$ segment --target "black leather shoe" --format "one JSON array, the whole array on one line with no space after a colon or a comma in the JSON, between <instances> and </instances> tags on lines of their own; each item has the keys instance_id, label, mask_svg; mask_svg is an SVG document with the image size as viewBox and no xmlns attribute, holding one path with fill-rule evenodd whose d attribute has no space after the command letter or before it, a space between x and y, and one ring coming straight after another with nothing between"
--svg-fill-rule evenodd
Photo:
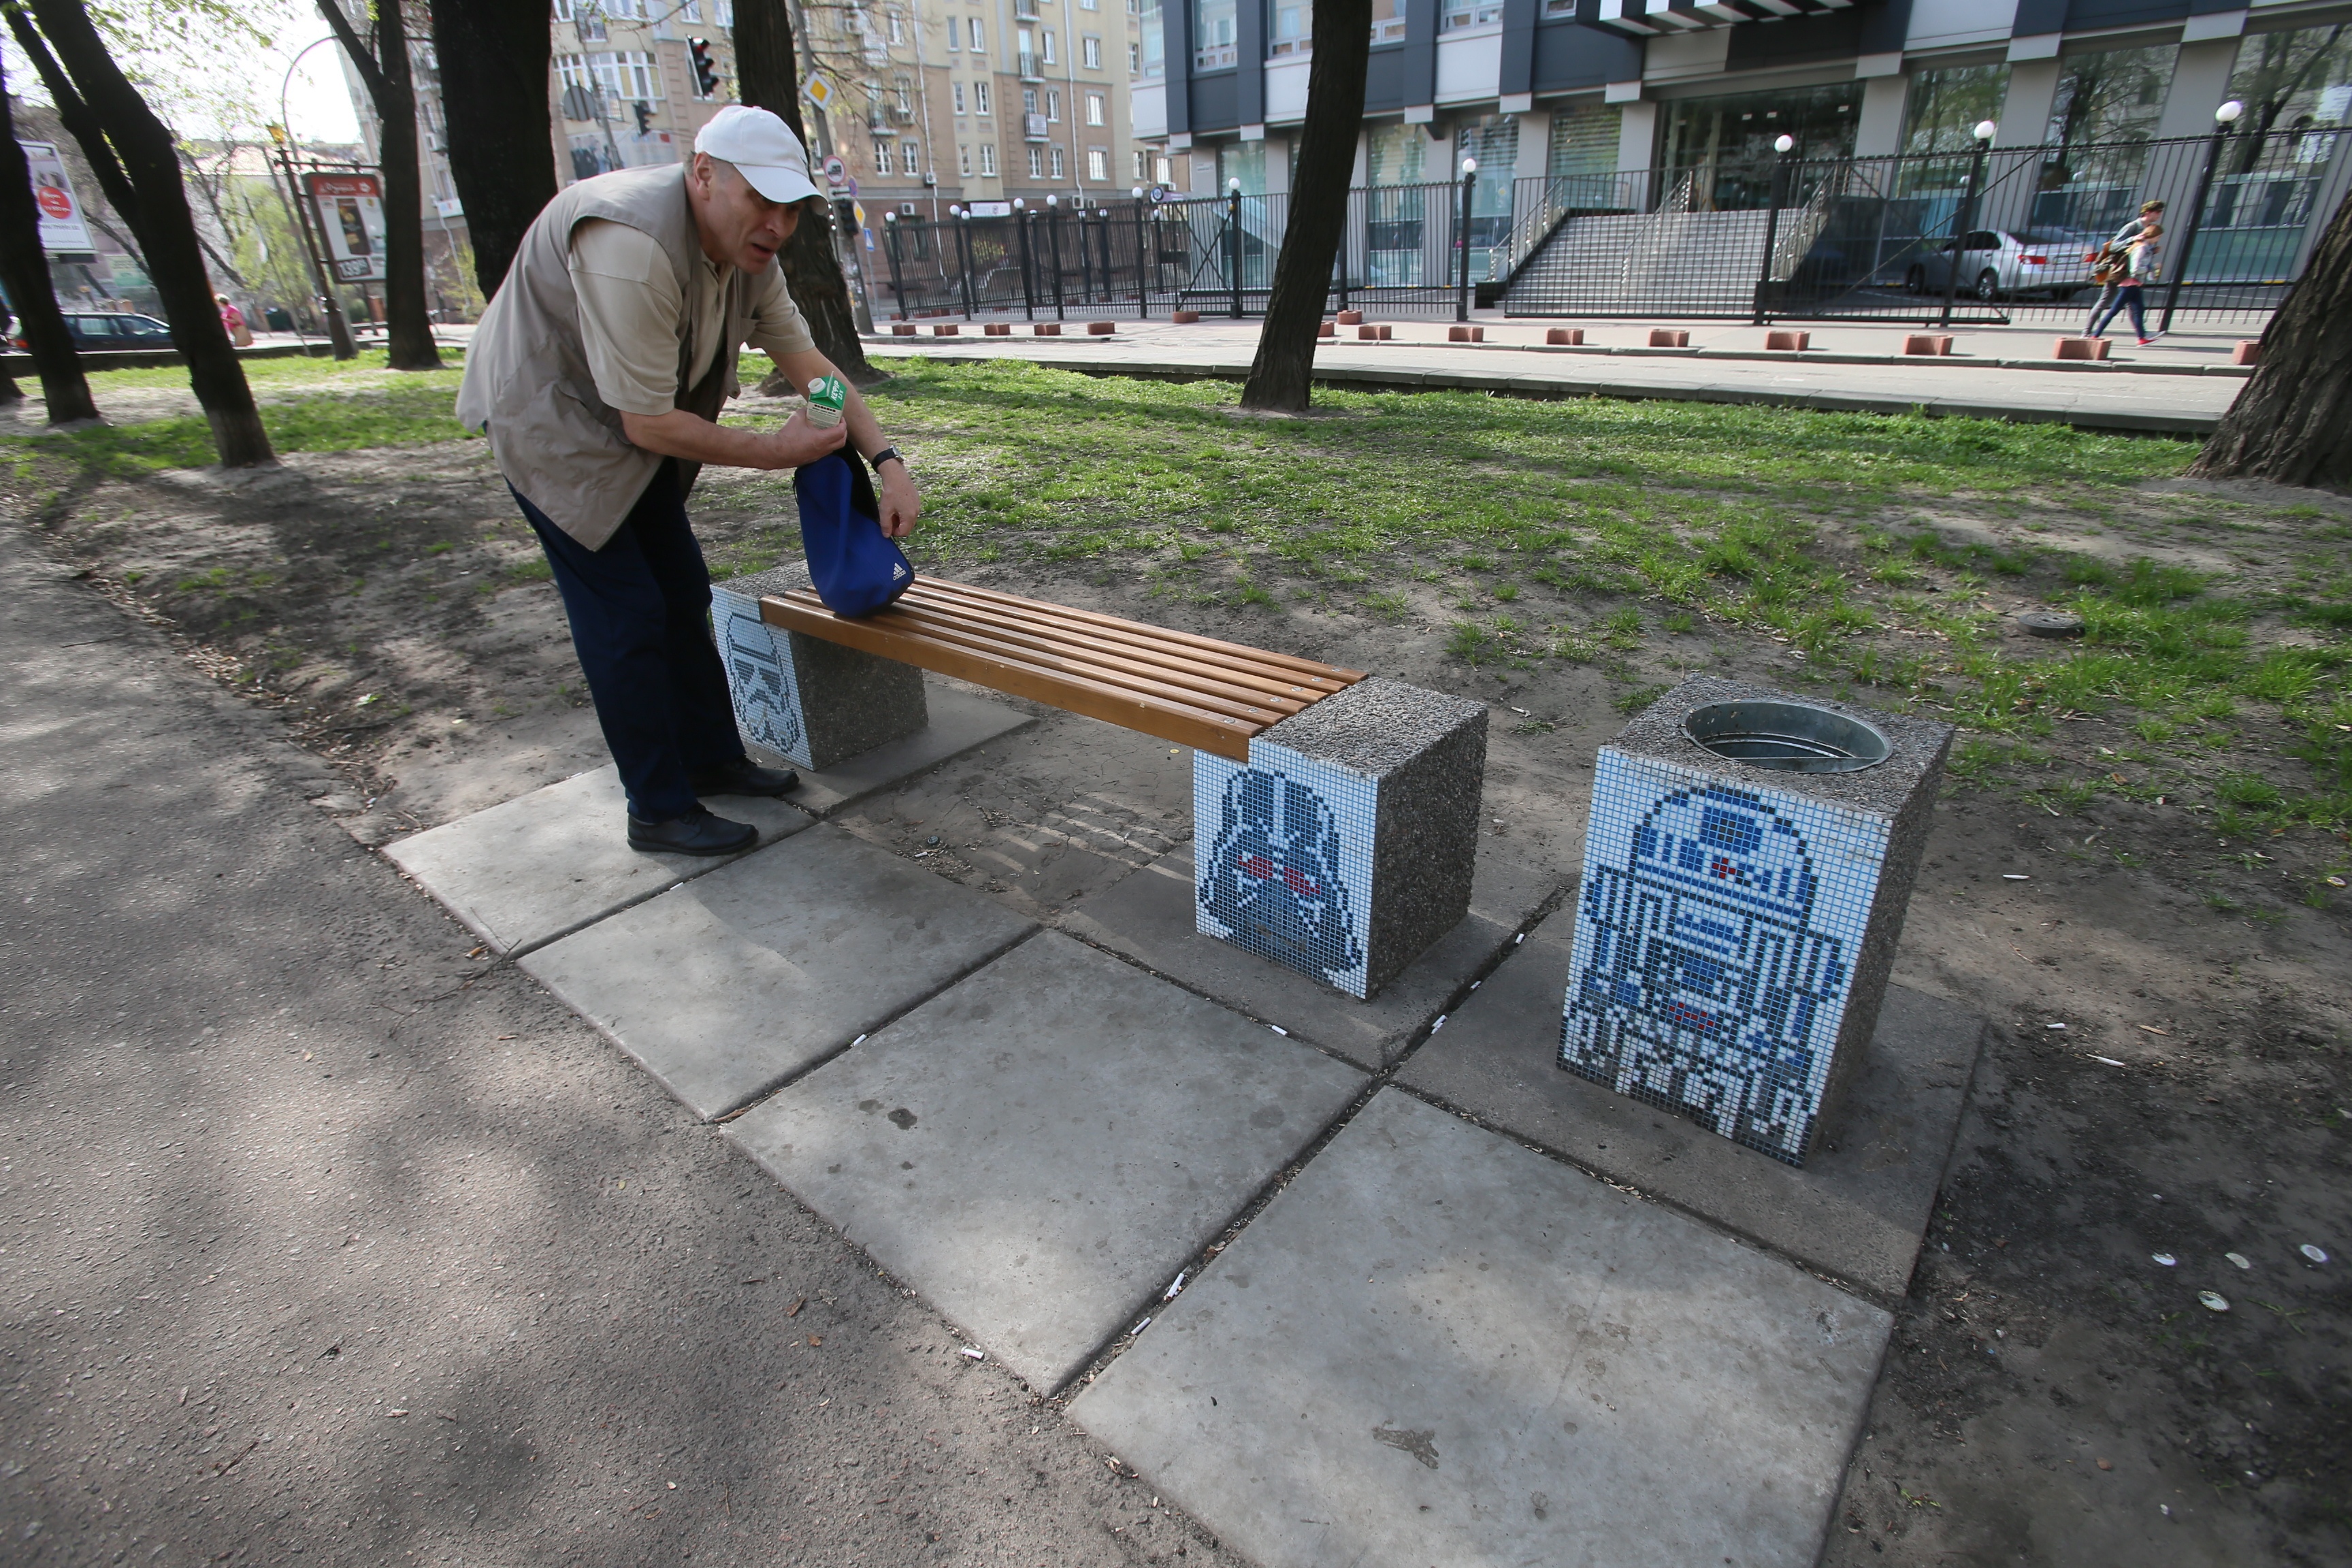
<instances>
[{"instance_id":1,"label":"black leather shoe","mask_svg":"<svg viewBox=\"0 0 2352 1568\"><path fill-rule=\"evenodd\" d=\"M683 817L653 822L629 816L627 838L630 847L639 851L709 857L730 854L750 848L758 839L755 826L722 818L699 806Z\"/></svg>"},{"instance_id":2,"label":"black leather shoe","mask_svg":"<svg viewBox=\"0 0 2352 1568\"><path fill-rule=\"evenodd\" d=\"M747 757L740 757L725 765L691 773L689 783L699 796L727 795L782 797L797 787L799 781L796 772L762 767Z\"/></svg>"}]
</instances>

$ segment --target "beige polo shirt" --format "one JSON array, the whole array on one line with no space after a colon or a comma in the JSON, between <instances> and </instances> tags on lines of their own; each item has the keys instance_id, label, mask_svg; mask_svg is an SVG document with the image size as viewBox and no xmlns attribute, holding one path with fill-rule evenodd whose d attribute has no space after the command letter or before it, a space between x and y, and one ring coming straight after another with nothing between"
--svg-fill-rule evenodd
<instances>
[{"instance_id":1,"label":"beige polo shirt","mask_svg":"<svg viewBox=\"0 0 2352 1568\"><path fill-rule=\"evenodd\" d=\"M658 242L639 228L604 219L588 219L575 226L568 253L584 352L599 395L612 409L646 417L673 412L678 394L678 343L688 343L689 386L701 380L723 348L725 267L697 252L691 285L682 298L675 268ZM780 266L772 264L751 284L752 327L747 345L778 357L814 347L804 319L785 289Z\"/></svg>"}]
</instances>

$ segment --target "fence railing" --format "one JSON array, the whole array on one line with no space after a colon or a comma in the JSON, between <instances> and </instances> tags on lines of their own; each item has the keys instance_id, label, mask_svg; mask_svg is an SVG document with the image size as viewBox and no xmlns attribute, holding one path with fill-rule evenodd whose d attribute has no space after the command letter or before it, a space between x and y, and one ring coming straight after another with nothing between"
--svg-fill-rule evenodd
<instances>
[{"instance_id":1,"label":"fence railing","mask_svg":"<svg viewBox=\"0 0 2352 1568\"><path fill-rule=\"evenodd\" d=\"M2214 324L2255 321L2273 310L2352 182L2352 131L2297 131L2211 138L1833 160L1772 159L1672 168L1352 188L1349 193L1342 246L1328 289L1329 308L1464 316L1475 300L1521 316L1650 315L1983 321L2073 318L2091 281L2087 255L2151 199L2168 202L2162 294L2168 308ZM890 216L866 274L876 316L1163 312L1183 308L1237 318L1262 314L1289 218L1290 195L1224 195L1000 207L938 221Z\"/></svg>"}]
</instances>

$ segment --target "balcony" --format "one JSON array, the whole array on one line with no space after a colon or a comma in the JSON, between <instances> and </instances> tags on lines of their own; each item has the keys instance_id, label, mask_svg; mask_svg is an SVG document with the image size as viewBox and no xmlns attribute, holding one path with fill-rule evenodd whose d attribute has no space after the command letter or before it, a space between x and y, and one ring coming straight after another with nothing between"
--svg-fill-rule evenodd
<instances>
[{"instance_id":1,"label":"balcony","mask_svg":"<svg viewBox=\"0 0 2352 1568\"><path fill-rule=\"evenodd\" d=\"M1049 140L1048 121L1045 114L1038 112L1029 112L1024 115L1025 141L1035 142L1043 142Z\"/></svg>"},{"instance_id":2,"label":"balcony","mask_svg":"<svg viewBox=\"0 0 2352 1568\"><path fill-rule=\"evenodd\" d=\"M1017 55L1017 69L1020 79L1026 81L1045 81L1038 57L1032 52L1023 51Z\"/></svg>"}]
</instances>

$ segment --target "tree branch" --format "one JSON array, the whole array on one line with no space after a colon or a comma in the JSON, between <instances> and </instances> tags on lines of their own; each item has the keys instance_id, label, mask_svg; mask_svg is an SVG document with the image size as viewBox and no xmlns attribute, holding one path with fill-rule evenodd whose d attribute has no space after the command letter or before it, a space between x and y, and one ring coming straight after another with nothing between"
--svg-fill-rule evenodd
<instances>
[{"instance_id":1,"label":"tree branch","mask_svg":"<svg viewBox=\"0 0 2352 1568\"><path fill-rule=\"evenodd\" d=\"M389 87L380 63L357 35L337 0L317 0L317 5L381 112L382 100Z\"/></svg>"}]
</instances>

